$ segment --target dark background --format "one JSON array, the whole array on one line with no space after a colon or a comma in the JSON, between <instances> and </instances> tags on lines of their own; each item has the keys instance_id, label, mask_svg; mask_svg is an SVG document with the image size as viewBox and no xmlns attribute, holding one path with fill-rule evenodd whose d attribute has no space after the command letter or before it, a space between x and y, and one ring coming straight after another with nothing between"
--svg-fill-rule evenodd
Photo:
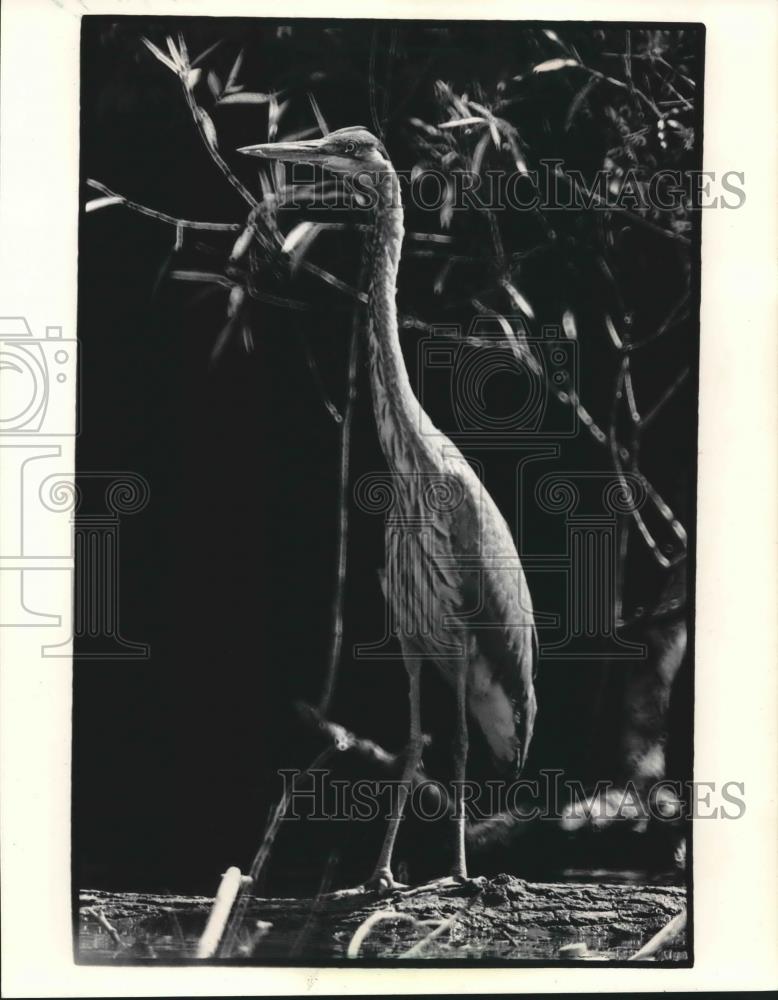
<instances>
[{"instance_id":1,"label":"dark background","mask_svg":"<svg viewBox=\"0 0 778 1000\"><path fill-rule=\"evenodd\" d=\"M225 320L225 294L198 297L197 287L169 280L174 229L115 206L80 219L79 324L82 364L78 473L128 470L146 477L152 494L147 509L121 521L121 631L127 639L150 644L149 660L79 661L76 647L74 694L74 884L78 887L211 892L228 864L247 867L280 789L277 768L309 765L317 745L294 711L295 700L319 701L329 647L337 520L338 428L325 410L306 359L306 343L334 404L342 406L352 307L345 295L307 276L267 275L268 287L315 305L307 314L252 302L253 353L234 338L215 362L211 351ZM149 206L189 218L241 222L246 208L212 163L194 129L175 77L141 45L142 34L164 48L165 34L184 30L191 54L223 39L206 64L225 77L241 46L246 50L241 79L249 90L286 89L290 102L279 136L314 123L305 94L313 90L331 128L372 122L369 76L378 79L377 101L385 142L397 167L408 169L421 158L409 117L436 122L435 80L445 79L457 93L511 95L511 78L558 54L537 25L241 21L87 18L83 18L81 173ZM687 286L692 288L691 318L641 367L642 390L655 399L684 363L694 370L643 448L643 469L693 534L696 453L697 221L690 215L693 250L600 213L568 212L553 217L554 246L528 259L521 282L541 322L559 322L562 307L574 308L579 330L582 398L601 426L606 427L617 362L604 331L603 313L632 314L636 339L655 329ZM332 718L394 751L403 747L407 723L407 684L399 661L353 662L352 646L383 634L384 609L375 569L384 563L382 519L352 511L343 658ZM586 780L613 758L617 704L597 702L603 667L549 660L540 669L538 722L528 770L556 766ZM510 111L534 157L563 156L567 167L596 171L614 145L614 118L597 92L571 128L562 125L579 86L557 75L551 82L537 78ZM300 824L282 830L268 876L274 891L314 888L331 848L340 848L339 880L365 877L382 831L329 831ZM458 270L441 297L431 290L442 261L404 256L399 282L399 307L432 322L468 322L473 313L467 297L485 284L478 264ZM230 151L266 139L267 111L263 105L216 109L221 151L251 190L258 193L256 166ZM425 680L425 726L434 734L427 767L445 777L452 696L434 676ZM383 468L363 370L353 430L352 477ZM354 232L322 235L311 258L352 285L357 281L361 248ZM624 26L555 25L594 66L624 46ZM219 270L235 236L188 235L174 263ZM513 524L515 455L482 454L486 483ZM608 455L581 433L539 469L609 469ZM663 577L636 544L628 566L632 604L656 601ZM681 27L666 54L702 85L701 34ZM691 726L689 677L677 703L675 774L688 777ZM504 220L506 245L525 251L545 240L549 222L523 216ZM702 153L699 130L695 146L662 152L652 132L642 153L649 165L696 166ZM527 507L530 552L560 551L559 529ZM529 575L536 606L561 612L564 583L548 574ZM469 213L451 225L458 246L478 257L484 223ZM405 229L441 232L437 214L409 210ZM408 330L403 341L413 380L420 332ZM606 256L616 283L609 287L595 264ZM473 774L485 773L475 735ZM281 218L286 231L304 214L290 212ZM414 852L401 840L400 858ZM424 401L436 417L436 397Z\"/></svg>"}]
</instances>

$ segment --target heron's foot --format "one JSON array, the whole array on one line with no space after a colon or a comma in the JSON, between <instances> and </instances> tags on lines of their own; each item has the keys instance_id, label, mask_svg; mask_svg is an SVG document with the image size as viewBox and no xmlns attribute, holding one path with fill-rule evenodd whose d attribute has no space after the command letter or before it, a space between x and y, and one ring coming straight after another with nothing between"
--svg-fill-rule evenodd
<instances>
[{"instance_id":1,"label":"heron's foot","mask_svg":"<svg viewBox=\"0 0 778 1000\"><path fill-rule=\"evenodd\" d=\"M457 887L465 890L468 894L480 892L486 884L486 879L482 876L470 877L460 874L452 873L452 874L432 880L404 891L403 896L421 895L427 892Z\"/></svg>"},{"instance_id":2,"label":"heron's foot","mask_svg":"<svg viewBox=\"0 0 778 1000\"><path fill-rule=\"evenodd\" d=\"M364 891L372 893L377 893L382 896L387 895L396 891L403 891L408 889L408 886L395 880L389 868L381 868L376 870L369 880L364 885Z\"/></svg>"}]
</instances>

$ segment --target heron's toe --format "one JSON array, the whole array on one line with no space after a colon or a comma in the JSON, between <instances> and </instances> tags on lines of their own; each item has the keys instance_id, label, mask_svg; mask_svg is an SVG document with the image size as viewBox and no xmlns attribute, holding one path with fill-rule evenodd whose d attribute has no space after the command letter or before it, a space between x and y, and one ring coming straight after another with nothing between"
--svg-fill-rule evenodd
<instances>
[{"instance_id":1,"label":"heron's toe","mask_svg":"<svg viewBox=\"0 0 778 1000\"><path fill-rule=\"evenodd\" d=\"M377 870L365 884L364 889L369 892L376 892L380 895L387 895L395 891L407 889L408 886L395 880L390 869L385 868Z\"/></svg>"}]
</instances>

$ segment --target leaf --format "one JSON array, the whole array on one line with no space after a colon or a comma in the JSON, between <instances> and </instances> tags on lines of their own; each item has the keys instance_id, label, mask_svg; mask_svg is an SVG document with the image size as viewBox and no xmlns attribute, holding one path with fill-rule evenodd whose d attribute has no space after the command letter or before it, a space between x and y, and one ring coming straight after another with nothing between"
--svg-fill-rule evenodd
<instances>
[{"instance_id":1,"label":"leaf","mask_svg":"<svg viewBox=\"0 0 778 1000\"><path fill-rule=\"evenodd\" d=\"M564 126L564 131L568 131L576 114L583 105L592 89L600 82L598 77L591 77L578 91L572 100L565 119Z\"/></svg>"},{"instance_id":2,"label":"leaf","mask_svg":"<svg viewBox=\"0 0 778 1000\"><path fill-rule=\"evenodd\" d=\"M278 122L280 115L279 105L275 96L271 94L270 97L268 111L268 141L272 142L276 138L278 127Z\"/></svg>"},{"instance_id":3,"label":"leaf","mask_svg":"<svg viewBox=\"0 0 778 1000\"><path fill-rule=\"evenodd\" d=\"M562 317L562 324L565 335L569 340L577 340L577 331L574 314L569 310L565 310Z\"/></svg>"},{"instance_id":4,"label":"leaf","mask_svg":"<svg viewBox=\"0 0 778 1000\"><path fill-rule=\"evenodd\" d=\"M483 165L484 156L489 143L490 137L488 133L484 133L480 138L475 148L471 163L471 169L474 174L479 174Z\"/></svg>"},{"instance_id":5,"label":"leaf","mask_svg":"<svg viewBox=\"0 0 778 1000\"><path fill-rule=\"evenodd\" d=\"M198 110L198 116L202 126L203 132L209 145L216 151L218 148L218 138L216 130L212 120L206 111L200 108Z\"/></svg>"},{"instance_id":6,"label":"leaf","mask_svg":"<svg viewBox=\"0 0 778 1000\"><path fill-rule=\"evenodd\" d=\"M142 36L141 40L157 59L165 65L172 71L176 73L178 72L176 64L148 39Z\"/></svg>"},{"instance_id":7,"label":"leaf","mask_svg":"<svg viewBox=\"0 0 778 1000\"><path fill-rule=\"evenodd\" d=\"M326 227L322 224L305 221L296 226L287 234L281 250L290 258L290 269L294 274L301 265L306 255L319 233Z\"/></svg>"},{"instance_id":8,"label":"leaf","mask_svg":"<svg viewBox=\"0 0 778 1000\"><path fill-rule=\"evenodd\" d=\"M194 68L201 62L222 43L221 38L204 50L196 57L191 61L190 65Z\"/></svg>"},{"instance_id":9,"label":"leaf","mask_svg":"<svg viewBox=\"0 0 778 1000\"><path fill-rule=\"evenodd\" d=\"M171 57L175 65L177 71L179 71L187 68L184 63L183 59L171 36L167 36L166 41Z\"/></svg>"},{"instance_id":10,"label":"leaf","mask_svg":"<svg viewBox=\"0 0 778 1000\"><path fill-rule=\"evenodd\" d=\"M210 359L212 363L218 360L225 348L228 342L235 325L235 317L229 319L218 335L211 352Z\"/></svg>"},{"instance_id":11,"label":"leaf","mask_svg":"<svg viewBox=\"0 0 778 1000\"><path fill-rule=\"evenodd\" d=\"M241 68L246 50L241 49L231 69L227 80L225 89L228 90L232 89L236 85L237 76Z\"/></svg>"},{"instance_id":12,"label":"leaf","mask_svg":"<svg viewBox=\"0 0 778 1000\"><path fill-rule=\"evenodd\" d=\"M323 227L323 224L309 221L305 221L296 225L287 235L284 240L282 247L282 252L291 255L300 244L309 242L311 236L317 235Z\"/></svg>"},{"instance_id":13,"label":"leaf","mask_svg":"<svg viewBox=\"0 0 778 1000\"><path fill-rule=\"evenodd\" d=\"M310 126L310 127L286 134L280 141L287 142L295 141L312 137L321 133L317 126Z\"/></svg>"},{"instance_id":14,"label":"leaf","mask_svg":"<svg viewBox=\"0 0 778 1000\"><path fill-rule=\"evenodd\" d=\"M486 118L478 116L476 115L438 124L440 129L445 129L466 126L476 124L487 124Z\"/></svg>"},{"instance_id":15,"label":"leaf","mask_svg":"<svg viewBox=\"0 0 778 1000\"><path fill-rule=\"evenodd\" d=\"M507 133L507 137L517 170L521 174L528 174L529 172L514 130L512 129Z\"/></svg>"},{"instance_id":16,"label":"leaf","mask_svg":"<svg viewBox=\"0 0 778 1000\"><path fill-rule=\"evenodd\" d=\"M410 117L408 120L411 125L422 130L427 133L430 137L439 138L441 134L439 128L428 123L416 117Z\"/></svg>"},{"instance_id":17,"label":"leaf","mask_svg":"<svg viewBox=\"0 0 778 1000\"><path fill-rule=\"evenodd\" d=\"M227 94L220 99L219 104L265 104L274 99L274 95L266 93L254 92L239 92Z\"/></svg>"},{"instance_id":18,"label":"leaf","mask_svg":"<svg viewBox=\"0 0 778 1000\"><path fill-rule=\"evenodd\" d=\"M511 282L506 279L502 283L504 288L508 294L514 306L531 319L534 319L534 311L527 300Z\"/></svg>"},{"instance_id":19,"label":"leaf","mask_svg":"<svg viewBox=\"0 0 778 1000\"><path fill-rule=\"evenodd\" d=\"M316 119L319 130L322 136L328 135L330 131L329 127L316 99L312 92L308 92L308 98L315 117Z\"/></svg>"},{"instance_id":20,"label":"leaf","mask_svg":"<svg viewBox=\"0 0 778 1000\"><path fill-rule=\"evenodd\" d=\"M548 60L533 67L533 73L539 73L557 71L563 68L581 66L575 59L568 59L557 58Z\"/></svg>"},{"instance_id":21,"label":"leaf","mask_svg":"<svg viewBox=\"0 0 778 1000\"><path fill-rule=\"evenodd\" d=\"M221 274L196 270L177 270L170 273L171 279L192 282L207 283L211 283L232 288L234 283Z\"/></svg>"},{"instance_id":22,"label":"leaf","mask_svg":"<svg viewBox=\"0 0 778 1000\"><path fill-rule=\"evenodd\" d=\"M447 258L436 276L434 280L433 289L435 295L441 295L444 290L446 281L448 277L454 262L452 258Z\"/></svg>"},{"instance_id":23,"label":"leaf","mask_svg":"<svg viewBox=\"0 0 778 1000\"><path fill-rule=\"evenodd\" d=\"M230 254L229 260L232 262L239 260L245 253L252 241L254 234L254 230L253 226L247 226L239 236L234 245Z\"/></svg>"},{"instance_id":24,"label":"leaf","mask_svg":"<svg viewBox=\"0 0 778 1000\"><path fill-rule=\"evenodd\" d=\"M229 318L233 318L237 316L243 304L245 297L245 291L243 287L239 285L234 285L231 289L228 301L227 310L227 314Z\"/></svg>"},{"instance_id":25,"label":"leaf","mask_svg":"<svg viewBox=\"0 0 778 1000\"><path fill-rule=\"evenodd\" d=\"M455 198L455 193L452 183L448 181L444 202L440 211L440 216L441 226L444 230L450 228L453 217Z\"/></svg>"},{"instance_id":26,"label":"leaf","mask_svg":"<svg viewBox=\"0 0 778 1000\"><path fill-rule=\"evenodd\" d=\"M210 91L215 100L218 102L223 90L222 84L217 74L210 70L207 75L207 83Z\"/></svg>"},{"instance_id":27,"label":"leaf","mask_svg":"<svg viewBox=\"0 0 778 1000\"><path fill-rule=\"evenodd\" d=\"M124 203L124 198L117 196L112 196L106 197L92 199L85 204L85 212L87 213L101 209L101 208Z\"/></svg>"},{"instance_id":28,"label":"leaf","mask_svg":"<svg viewBox=\"0 0 778 1000\"><path fill-rule=\"evenodd\" d=\"M622 341L617 332L610 315L606 314L605 318L606 328L614 345L617 349L621 349L622 345Z\"/></svg>"}]
</instances>

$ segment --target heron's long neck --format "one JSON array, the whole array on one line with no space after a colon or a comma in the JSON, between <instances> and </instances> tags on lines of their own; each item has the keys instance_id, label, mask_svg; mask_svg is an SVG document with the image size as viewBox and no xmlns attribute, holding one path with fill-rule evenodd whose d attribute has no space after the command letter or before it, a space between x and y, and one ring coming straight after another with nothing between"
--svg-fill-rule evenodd
<instances>
[{"instance_id":1,"label":"heron's long neck","mask_svg":"<svg viewBox=\"0 0 778 1000\"><path fill-rule=\"evenodd\" d=\"M391 169L381 173L378 185L378 200L371 246L368 312L369 369L375 416L382 448L390 468L398 472L406 468L413 453L412 443L420 438L420 422L425 416L413 392L403 358L399 337L396 306L396 282L403 236L403 213L397 174Z\"/></svg>"}]
</instances>

